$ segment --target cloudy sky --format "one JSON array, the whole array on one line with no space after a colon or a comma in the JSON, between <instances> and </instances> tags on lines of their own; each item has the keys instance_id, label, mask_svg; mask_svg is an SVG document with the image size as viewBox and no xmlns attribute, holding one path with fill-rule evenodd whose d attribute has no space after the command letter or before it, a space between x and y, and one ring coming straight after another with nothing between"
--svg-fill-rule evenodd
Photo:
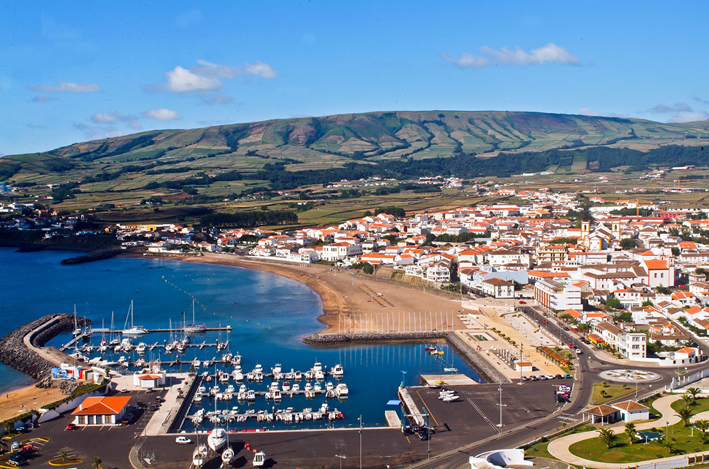
<instances>
[{"instance_id":1,"label":"cloudy sky","mask_svg":"<svg viewBox=\"0 0 709 469\"><path fill-rule=\"evenodd\" d=\"M635 117L665 122L683 122L709 119L709 38L705 26L709 5L706 1L541 2L367 1L346 2L320 1L185 2L44 2L30 1L7 4L0 19L0 155L48 150L67 144L154 129L187 128L289 117L387 110L511 110Z\"/></svg>"}]
</instances>

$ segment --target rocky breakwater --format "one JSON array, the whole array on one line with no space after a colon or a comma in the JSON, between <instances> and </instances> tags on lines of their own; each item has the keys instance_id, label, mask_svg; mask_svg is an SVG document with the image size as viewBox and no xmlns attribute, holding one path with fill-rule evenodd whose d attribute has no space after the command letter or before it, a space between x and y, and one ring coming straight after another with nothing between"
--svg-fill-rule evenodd
<instances>
[{"instance_id":1,"label":"rocky breakwater","mask_svg":"<svg viewBox=\"0 0 709 469\"><path fill-rule=\"evenodd\" d=\"M359 343L381 343L403 341L420 341L443 340L472 368L479 374L486 383L509 383L510 380L478 352L470 347L453 332L433 331L426 332L386 333L347 333L343 334L333 333L318 333L307 336L303 339L304 343L315 346L332 346Z\"/></svg>"},{"instance_id":2,"label":"rocky breakwater","mask_svg":"<svg viewBox=\"0 0 709 469\"><path fill-rule=\"evenodd\" d=\"M61 333L70 332L74 329L74 316L70 314L56 314L45 316L19 327L0 339L0 362L12 367L36 379L47 378L54 364L39 354L34 348L41 348L50 340ZM91 322L84 318L76 317L77 325L81 327L87 326Z\"/></svg>"}]
</instances>

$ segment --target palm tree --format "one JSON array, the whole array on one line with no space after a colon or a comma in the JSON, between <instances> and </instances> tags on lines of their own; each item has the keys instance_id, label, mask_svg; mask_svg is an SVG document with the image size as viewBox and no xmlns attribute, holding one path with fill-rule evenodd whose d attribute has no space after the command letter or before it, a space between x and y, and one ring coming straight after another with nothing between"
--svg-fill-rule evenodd
<instances>
[{"instance_id":1,"label":"palm tree","mask_svg":"<svg viewBox=\"0 0 709 469\"><path fill-rule=\"evenodd\" d=\"M608 449L613 447L617 438L612 429L600 428L602 429L598 429L599 437L603 443L605 443Z\"/></svg>"},{"instance_id":2,"label":"palm tree","mask_svg":"<svg viewBox=\"0 0 709 469\"><path fill-rule=\"evenodd\" d=\"M675 415L677 415L683 422L683 426L687 428L690 424L691 417L695 414L694 413L689 407L682 407L677 411Z\"/></svg>"},{"instance_id":3,"label":"palm tree","mask_svg":"<svg viewBox=\"0 0 709 469\"><path fill-rule=\"evenodd\" d=\"M706 435L706 432L709 428L709 421L705 419L701 419L694 422L693 426L697 428L697 429L701 431L700 436L702 443L706 444L709 439L709 436Z\"/></svg>"},{"instance_id":4,"label":"palm tree","mask_svg":"<svg viewBox=\"0 0 709 469\"><path fill-rule=\"evenodd\" d=\"M694 403L694 398L689 394L683 394L682 397L683 402L684 400L685 406L685 407L689 407L690 405Z\"/></svg>"},{"instance_id":5,"label":"palm tree","mask_svg":"<svg viewBox=\"0 0 709 469\"><path fill-rule=\"evenodd\" d=\"M60 450L59 455L59 456L63 459L61 460L65 462L67 458L67 452L64 450Z\"/></svg>"},{"instance_id":6,"label":"palm tree","mask_svg":"<svg viewBox=\"0 0 709 469\"><path fill-rule=\"evenodd\" d=\"M5 421L4 424L4 428L7 433L10 433L14 426L14 422L9 421Z\"/></svg>"},{"instance_id":7,"label":"palm tree","mask_svg":"<svg viewBox=\"0 0 709 469\"><path fill-rule=\"evenodd\" d=\"M686 392L691 395L694 400L698 399L697 398L697 395L701 393L701 389L699 388L694 387L686 389Z\"/></svg>"},{"instance_id":8,"label":"palm tree","mask_svg":"<svg viewBox=\"0 0 709 469\"><path fill-rule=\"evenodd\" d=\"M678 451L677 446L675 442L669 439L667 439L666 438L665 445L671 455Z\"/></svg>"},{"instance_id":9,"label":"palm tree","mask_svg":"<svg viewBox=\"0 0 709 469\"><path fill-rule=\"evenodd\" d=\"M634 423L626 423L624 432L627 434L631 445L633 444L635 440L636 428Z\"/></svg>"},{"instance_id":10,"label":"palm tree","mask_svg":"<svg viewBox=\"0 0 709 469\"><path fill-rule=\"evenodd\" d=\"M102 461L101 458L98 457L94 457L93 461L93 465L97 468L95 469L100 469Z\"/></svg>"}]
</instances>

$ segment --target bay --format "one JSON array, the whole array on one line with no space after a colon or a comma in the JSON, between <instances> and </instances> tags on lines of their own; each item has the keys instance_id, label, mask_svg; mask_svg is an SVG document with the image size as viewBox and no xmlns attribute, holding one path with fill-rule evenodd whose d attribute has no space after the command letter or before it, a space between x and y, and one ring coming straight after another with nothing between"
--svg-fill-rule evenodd
<instances>
[{"instance_id":1,"label":"bay","mask_svg":"<svg viewBox=\"0 0 709 469\"><path fill-rule=\"evenodd\" d=\"M267 372L278 363L286 370L308 371L317 360L329 368L340 362L345 368L344 380L351 392L347 401L329 401L330 408L337 407L346 417L337 426L356 426L360 414L367 425L383 425L387 400L397 398L397 389L403 375L407 385L418 384L417 378L420 373L443 373L443 367L454 364L460 371L478 380L478 375L446 347L445 355L434 357L425 352L422 344L391 344L320 348L307 346L301 341L304 336L322 329L322 325L317 319L322 313L322 303L316 292L297 281L270 273L228 266L143 258L114 258L104 261L66 266L59 262L74 253L51 251L19 253L7 248L0 248L0 282L3 292L0 308L0 334L4 335L20 325L47 314L72 312L75 304L78 315L91 318L94 327L109 327L113 311L115 329L123 329L130 302L134 302L134 324L150 328L167 328L171 320L174 327L192 322L192 305L194 299L196 323L211 327L231 325L233 332L210 332L193 336L193 343L224 341L229 339L231 353L239 352L243 356L242 367L246 373L260 363ZM0 369L0 393L26 383L27 377L2 365ZM184 361L219 358L214 347L192 347L180 358ZM294 407L298 412L304 407L318 408L325 400L321 398L308 401L303 398L283 399L281 407ZM134 340L162 344L171 339L169 333L155 333ZM165 361L174 360L175 355L168 355L156 348L147 358ZM60 346L70 340L70 334L63 334L52 340L49 345ZM254 408L272 411L273 405L260 399ZM259 386L253 384L250 388L265 391L268 381ZM189 363L170 369L187 371ZM99 344L102 335L95 334L92 343ZM223 403L220 408L231 408L233 404ZM107 354L109 359L117 359L118 355Z\"/></svg>"}]
</instances>

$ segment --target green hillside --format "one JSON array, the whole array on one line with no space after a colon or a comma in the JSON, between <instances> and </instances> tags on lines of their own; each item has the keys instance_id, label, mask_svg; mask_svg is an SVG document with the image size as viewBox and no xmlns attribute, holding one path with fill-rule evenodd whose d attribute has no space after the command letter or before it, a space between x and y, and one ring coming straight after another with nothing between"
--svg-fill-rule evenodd
<instances>
[{"instance_id":1,"label":"green hillside","mask_svg":"<svg viewBox=\"0 0 709 469\"><path fill-rule=\"evenodd\" d=\"M694 152L709 143L709 122L670 124L634 119L520 112L427 111L423 112L383 112L286 119L184 130L152 131L108 139L78 143L44 153L0 157L0 179L25 187L64 184L64 189L54 195L70 197L79 193L86 204L110 204L156 196L176 196L183 193L213 198L256 191L263 188L284 189L377 175L399 179L414 178L422 175L507 176L521 172L551 171L569 174L605 170L626 164L641 169L646 154L648 164L661 165L665 154L657 149L682 148L693 151L671 150L670 164L704 161L704 154ZM611 153L598 153L598 149L612 149Z\"/></svg>"}]
</instances>

